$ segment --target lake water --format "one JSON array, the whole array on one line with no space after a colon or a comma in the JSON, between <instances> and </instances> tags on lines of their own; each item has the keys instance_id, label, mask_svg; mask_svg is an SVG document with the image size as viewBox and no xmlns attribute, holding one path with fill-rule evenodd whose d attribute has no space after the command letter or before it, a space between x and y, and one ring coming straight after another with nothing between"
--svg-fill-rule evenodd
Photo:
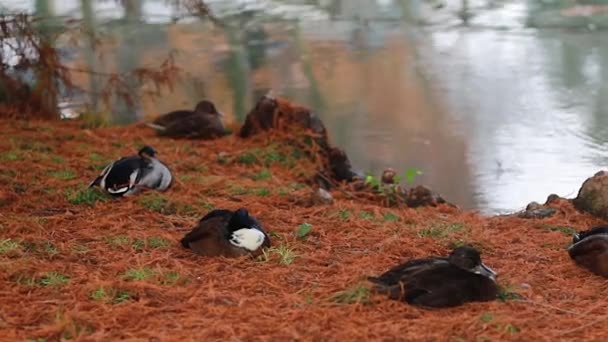
<instances>
[{"instance_id":1,"label":"lake water","mask_svg":"<svg viewBox=\"0 0 608 342\"><path fill-rule=\"evenodd\" d=\"M174 92L157 99L143 98L139 108L123 108L123 114L137 113L138 117L149 117L178 108L190 108L202 97L211 98L233 120L241 120L258 97L270 90L314 109L327 125L334 143L347 151L356 168L377 173L389 166L399 170L414 167L424 172L415 182L427 185L462 207L497 214L521 209L530 201L542 201L551 193L573 197L582 182L606 164L608 133L608 86L604 81L608 75L608 36L606 32L583 29L531 29L525 25L534 13L525 1L471 1L474 13L466 27L454 12L459 10L457 0L438 10L418 1L324 0L308 6L306 1L209 0L212 9L227 26L222 28L192 18L171 23L173 9L163 1L148 1L139 10L142 20L133 24L118 20L128 14L113 1L92 2L96 29L106 37L96 53L103 52L104 59L87 57L87 50L73 51L68 63L109 71L156 65L171 51L177 51L176 62L183 69L182 77ZM47 14L59 16L83 16L79 1L56 1ZM0 1L0 5L35 11L37 1ZM77 82L87 87L92 80L82 75L76 77Z\"/></svg>"}]
</instances>

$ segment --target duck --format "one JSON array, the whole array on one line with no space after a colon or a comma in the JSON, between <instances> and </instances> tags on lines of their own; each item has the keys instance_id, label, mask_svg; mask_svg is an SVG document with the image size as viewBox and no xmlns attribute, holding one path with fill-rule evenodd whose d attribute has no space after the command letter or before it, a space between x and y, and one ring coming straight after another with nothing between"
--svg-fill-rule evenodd
<instances>
[{"instance_id":1,"label":"duck","mask_svg":"<svg viewBox=\"0 0 608 342\"><path fill-rule=\"evenodd\" d=\"M496 281L496 272L482 263L480 252L470 246L461 246L456 248L446 257L431 257L411 260L390 269L379 277L368 277L369 281L375 285L374 289L380 293L387 294L390 299L404 301L411 305L431 308L454 307L469 302L495 300L498 294L498 287Z\"/></svg>"},{"instance_id":2,"label":"duck","mask_svg":"<svg viewBox=\"0 0 608 342\"><path fill-rule=\"evenodd\" d=\"M253 217L249 213L247 209L240 208L235 211L224 209L215 209L206 214L193 229L182 238L180 242L184 248L192 250L195 254L213 257L218 256L231 257L252 256L254 257L262 254L263 248L270 248L270 239L260 223Z\"/></svg>"},{"instance_id":3,"label":"duck","mask_svg":"<svg viewBox=\"0 0 608 342\"><path fill-rule=\"evenodd\" d=\"M99 186L102 190L115 197L128 196L135 194L144 189L152 189L160 191L165 191L171 186L173 178L171 172L168 167L156 158L156 151L150 146L146 145L139 150L137 155L130 156L121 158L111 163L104 168L100 175L89 184L89 188L95 186Z\"/></svg>"},{"instance_id":4,"label":"duck","mask_svg":"<svg viewBox=\"0 0 608 342\"><path fill-rule=\"evenodd\" d=\"M604 225L600 226L596 226L584 231L573 234L573 239L572 244L568 247L568 252L571 258L578 264L596 274L604 277L608 277L608 226Z\"/></svg>"},{"instance_id":5,"label":"duck","mask_svg":"<svg viewBox=\"0 0 608 342\"><path fill-rule=\"evenodd\" d=\"M212 139L225 135L225 128L222 122L223 113L219 112L213 102L206 100L198 102L194 110L179 110L167 113L157 118L151 123L146 124L151 128L155 129L158 135L167 137L178 138L207 139Z\"/></svg>"}]
</instances>

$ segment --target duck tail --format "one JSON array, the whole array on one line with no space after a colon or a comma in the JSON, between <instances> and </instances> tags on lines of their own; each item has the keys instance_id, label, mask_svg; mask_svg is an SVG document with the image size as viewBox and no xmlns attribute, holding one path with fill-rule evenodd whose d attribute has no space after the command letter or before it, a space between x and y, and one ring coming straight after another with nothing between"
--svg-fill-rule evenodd
<instances>
[{"instance_id":1,"label":"duck tail","mask_svg":"<svg viewBox=\"0 0 608 342\"><path fill-rule=\"evenodd\" d=\"M161 132L166 130L166 127L153 123L146 123L146 127L147 126Z\"/></svg>"},{"instance_id":2,"label":"duck tail","mask_svg":"<svg viewBox=\"0 0 608 342\"><path fill-rule=\"evenodd\" d=\"M187 249L190 249L188 236L185 237L180 240L180 242L182 246L183 247Z\"/></svg>"},{"instance_id":3,"label":"duck tail","mask_svg":"<svg viewBox=\"0 0 608 342\"><path fill-rule=\"evenodd\" d=\"M93 186L98 186L100 183L102 177L100 176L96 178L91 182L89 183L88 188L95 187Z\"/></svg>"}]
</instances>

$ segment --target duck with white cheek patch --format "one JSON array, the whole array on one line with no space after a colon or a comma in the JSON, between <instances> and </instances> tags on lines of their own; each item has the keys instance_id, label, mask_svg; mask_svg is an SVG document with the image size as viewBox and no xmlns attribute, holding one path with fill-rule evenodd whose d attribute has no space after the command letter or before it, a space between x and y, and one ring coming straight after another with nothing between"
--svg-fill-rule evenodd
<instances>
[{"instance_id":1,"label":"duck with white cheek patch","mask_svg":"<svg viewBox=\"0 0 608 342\"><path fill-rule=\"evenodd\" d=\"M261 254L263 249L270 247L270 239L259 222L253 217L248 212L245 208L241 208L235 211L224 209L217 209L210 212L201 219L196 227L182 238L181 243L184 248L191 249L194 253L205 256L214 256L237 257L249 255L250 256L257 256Z\"/></svg>"},{"instance_id":2,"label":"duck with white cheek patch","mask_svg":"<svg viewBox=\"0 0 608 342\"><path fill-rule=\"evenodd\" d=\"M156 158L156 152L151 146L144 146L136 155L125 157L115 161L106 166L99 176L89 184L89 187L98 186L111 195L116 197L133 195L144 189L152 189L162 191L167 190L172 183L172 175L168 167Z\"/></svg>"}]
</instances>

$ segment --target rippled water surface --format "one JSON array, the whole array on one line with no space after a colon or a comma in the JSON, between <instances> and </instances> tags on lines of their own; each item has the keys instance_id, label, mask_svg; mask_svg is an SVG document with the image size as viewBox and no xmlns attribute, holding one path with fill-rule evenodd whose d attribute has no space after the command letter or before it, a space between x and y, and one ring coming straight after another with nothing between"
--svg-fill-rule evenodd
<instances>
[{"instance_id":1,"label":"rippled water surface","mask_svg":"<svg viewBox=\"0 0 608 342\"><path fill-rule=\"evenodd\" d=\"M179 52L175 57L184 74L175 92L156 100L143 98L141 107L122 110L149 117L179 107L191 107L202 97L212 98L224 112L232 113L231 120L241 120L257 98L270 89L314 109L325 122L335 143L346 149L357 169L378 172L389 166L401 171L414 166L424 173L415 182L426 184L456 204L490 213L518 210L532 200L543 201L550 192L573 197L583 180L605 165L608 136L608 86L604 81L608 75L608 36L605 31L528 28L526 24L535 14L526 1L500 1L492 7L484 1L471 1L473 7L466 26L456 13L460 8L449 1L447 7L436 9L417 1L363 0L333 1L209 1L217 16L228 25L222 29L193 18L171 23L173 9L163 1L148 0L139 10L142 20L134 24L118 20L128 14L113 1L94 2L95 27L106 37L98 52L103 52L104 59L87 60L85 50L70 54L69 62L79 66L93 63L96 69L127 70L135 66L158 65L171 49ZM81 1L56 2L48 14L82 16ZM0 1L5 6L37 11L36 1ZM92 83L82 75L77 81L86 86Z\"/></svg>"}]
</instances>

